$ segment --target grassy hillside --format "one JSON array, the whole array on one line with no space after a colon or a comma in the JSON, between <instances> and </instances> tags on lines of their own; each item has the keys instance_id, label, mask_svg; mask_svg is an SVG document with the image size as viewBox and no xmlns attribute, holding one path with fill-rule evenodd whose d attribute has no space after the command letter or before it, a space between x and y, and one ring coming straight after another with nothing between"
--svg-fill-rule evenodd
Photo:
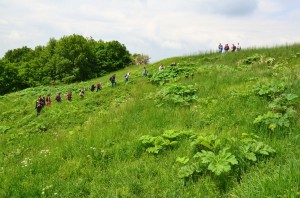
<instances>
[{"instance_id":1,"label":"grassy hillside","mask_svg":"<svg viewBox=\"0 0 300 198\"><path fill-rule=\"evenodd\" d=\"M147 66L149 73L148 77L141 76L143 66L132 66L116 73L117 87L111 88L108 80L111 74L91 81L55 87L37 87L6 95L0 97L0 197L169 197L178 197L182 198L203 197L300 197L300 139L299 135L300 57L300 44L267 49L248 49L236 53L220 54L215 53L171 58ZM39 95L47 95L50 92L52 97L52 104L43 108L40 116L36 117L35 102ZM103 89L97 93L89 91L90 84L103 82ZM58 104L54 99L57 92L62 93L64 101ZM65 94L73 90L73 100L69 102L65 100ZM82 100L78 94L82 87L88 89ZM129 82L125 85L124 74L131 70ZM157 71L161 63L168 67L163 71ZM175 67L168 66L174 61L178 63Z\"/></svg>"}]
</instances>

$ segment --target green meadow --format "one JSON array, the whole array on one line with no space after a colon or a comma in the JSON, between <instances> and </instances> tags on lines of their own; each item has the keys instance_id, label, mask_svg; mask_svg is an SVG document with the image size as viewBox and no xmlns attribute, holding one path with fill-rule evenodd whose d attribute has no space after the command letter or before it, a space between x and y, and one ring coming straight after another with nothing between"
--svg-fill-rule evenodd
<instances>
[{"instance_id":1,"label":"green meadow","mask_svg":"<svg viewBox=\"0 0 300 198\"><path fill-rule=\"evenodd\" d=\"M101 197L156 198L229 197L235 198L242 197L257 198L266 197L295 198L300 196L300 102L300 44L270 48L248 49L233 53L211 53L169 58L146 66L148 71L148 77L141 76L144 65L134 65L115 72L117 85L112 88L108 78L114 73L84 82L65 85L35 87L0 96L0 197ZM52 104L43 108L40 116L36 116L35 103L39 95L45 96L51 94ZM88 87L99 82L103 82L103 89L98 92L91 92ZM57 92L62 92L63 102L59 103L54 100ZM70 91L74 92L72 101L67 101L65 95ZM80 98L78 91L83 88L87 89L84 98ZM125 83L124 76L128 71L132 72L129 81ZM157 68L162 64L167 67L162 71ZM168 66L175 61L177 66Z\"/></svg>"}]
</instances>

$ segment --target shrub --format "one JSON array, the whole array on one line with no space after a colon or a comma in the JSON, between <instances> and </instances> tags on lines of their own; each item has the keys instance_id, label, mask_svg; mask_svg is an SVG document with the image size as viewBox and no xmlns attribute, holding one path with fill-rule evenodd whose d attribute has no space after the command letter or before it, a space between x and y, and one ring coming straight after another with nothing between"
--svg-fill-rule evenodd
<instances>
[{"instance_id":1,"label":"shrub","mask_svg":"<svg viewBox=\"0 0 300 198\"><path fill-rule=\"evenodd\" d=\"M197 96L195 95L197 91L197 89L192 85L186 85L174 84L170 84L172 85L168 85L158 92L155 97L158 104L158 105L171 104L179 105L183 106L187 106L191 104L193 102L197 101Z\"/></svg>"}]
</instances>

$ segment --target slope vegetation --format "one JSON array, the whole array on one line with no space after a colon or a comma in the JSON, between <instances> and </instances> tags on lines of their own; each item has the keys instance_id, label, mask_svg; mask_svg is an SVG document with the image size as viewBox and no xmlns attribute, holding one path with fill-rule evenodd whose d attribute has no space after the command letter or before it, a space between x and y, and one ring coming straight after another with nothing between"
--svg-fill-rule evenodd
<instances>
[{"instance_id":1,"label":"slope vegetation","mask_svg":"<svg viewBox=\"0 0 300 198\"><path fill-rule=\"evenodd\" d=\"M117 85L111 89L109 80L110 75L84 82L54 87L41 86L5 95L0 97L0 197L187 197L298 197L300 193L300 138L299 134L300 58L300 44L266 49L250 49L233 53L221 54L213 53L170 58L147 66L148 76L142 77L143 66L131 66L116 72ZM53 101L51 105L43 108L40 116L36 116L35 102L39 95L46 95L50 93ZM90 85L103 81L103 89L98 92L89 91ZM59 91L63 96L63 102L57 103L54 98ZM69 102L65 98L66 93L73 90L73 100ZM82 100L78 93L81 88L88 89ZM128 82L124 83L124 76L129 70L131 74ZM166 65L165 71L158 71L159 65ZM177 66L168 66L175 61Z\"/></svg>"}]
</instances>

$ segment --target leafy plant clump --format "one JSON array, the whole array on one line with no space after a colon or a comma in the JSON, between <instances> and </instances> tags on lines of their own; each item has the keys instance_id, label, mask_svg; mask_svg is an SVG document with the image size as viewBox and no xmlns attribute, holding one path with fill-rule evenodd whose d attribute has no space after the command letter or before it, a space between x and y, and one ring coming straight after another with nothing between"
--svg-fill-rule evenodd
<instances>
[{"instance_id":1,"label":"leafy plant clump","mask_svg":"<svg viewBox=\"0 0 300 198\"><path fill-rule=\"evenodd\" d=\"M149 77L149 81L154 84L163 85L167 83L176 81L181 77L183 76L187 78L191 76L193 77L194 73L193 74L194 69L193 68L185 67L167 67L163 70L159 71L155 73Z\"/></svg>"},{"instance_id":2,"label":"leafy plant clump","mask_svg":"<svg viewBox=\"0 0 300 198\"><path fill-rule=\"evenodd\" d=\"M260 64L264 64L262 63L269 65L273 65L275 61L275 58L270 57L266 57L262 55L257 54L253 54L253 55L241 60L240 62L243 64L247 65Z\"/></svg>"},{"instance_id":3,"label":"leafy plant clump","mask_svg":"<svg viewBox=\"0 0 300 198\"><path fill-rule=\"evenodd\" d=\"M159 106L166 104L172 104L186 106L190 105L193 102L197 101L198 97L194 94L196 94L197 90L194 85L186 85L174 84L170 84L172 85L168 85L158 92L155 97L157 102Z\"/></svg>"},{"instance_id":4,"label":"leafy plant clump","mask_svg":"<svg viewBox=\"0 0 300 198\"><path fill-rule=\"evenodd\" d=\"M277 82L272 82L264 84L258 84L253 87L253 91L256 95L263 96L267 97L269 99L273 99L284 92L286 89L286 84L284 82L280 82L281 81Z\"/></svg>"},{"instance_id":5,"label":"leafy plant clump","mask_svg":"<svg viewBox=\"0 0 300 198\"><path fill-rule=\"evenodd\" d=\"M171 130L167 130L160 136L155 136L145 135L143 136L139 139L146 151L147 152L153 154L157 154L165 150L173 148L178 145L179 142L178 141L183 137L189 137L194 134L190 131L181 131Z\"/></svg>"},{"instance_id":6,"label":"leafy plant clump","mask_svg":"<svg viewBox=\"0 0 300 198\"><path fill-rule=\"evenodd\" d=\"M260 141L258 136L244 133L241 138L220 138L214 135L205 136L199 135L195 138L191 144L194 151L191 158L187 157L180 157L176 160L182 164L182 166L178 173L179 178L182 178L186 182L192 179L193 180L203 175L208 175L212 174L222 187L222 189L229 178L234 177L239 181L241 178L241 173L251 165L266 157L268 157L276 151L273 148Z\"/></svg>"},{"instance_id":7,"label":"leafy plant clump","mask_svg":"<svg viewBox=\"0 0 300 198\"><path fill-rule=\"evenodd\" d=\"M254 55L248 57L242 60L242 63L249 65L259 62L261 62L262 58L262 56L258 54L254 54Z\"/></svg>"},{"instance_id":8,"label":"leafy plant clump","mask_svg":"<svg viewBox=\"0 0 300 198\"><path fill-rule=\"evenodd\" d=\"M255 124L264 125L268 127L269 130L274 131L278 128L289 128L290 126L291 121L290 121L294 116L296 112L293 108L289 107L285 113L277 113L270 111L269 110L266 114L260 115L252 122Z\"/></svg>"},{"instance_id":9,"label":"leafy plant clump","mask_svg":"<svg viewBox=\"0 0 300 198\"><path fill-rule=\"evenodd\" d=\"M268 106L270 110L265 114L257 116L253 123L261 126L262 125L267 126L268 130L274 131L281 128L290 128L291 120L295 117L296 113L293 106L296 104L295 99L299 97L295 94L285 93L286 87L284 83L271 83L273 84L259 85L255 86L254 92L261 96L265 96L270 99L272 99Z\"/></svg>"}]
</instances>

